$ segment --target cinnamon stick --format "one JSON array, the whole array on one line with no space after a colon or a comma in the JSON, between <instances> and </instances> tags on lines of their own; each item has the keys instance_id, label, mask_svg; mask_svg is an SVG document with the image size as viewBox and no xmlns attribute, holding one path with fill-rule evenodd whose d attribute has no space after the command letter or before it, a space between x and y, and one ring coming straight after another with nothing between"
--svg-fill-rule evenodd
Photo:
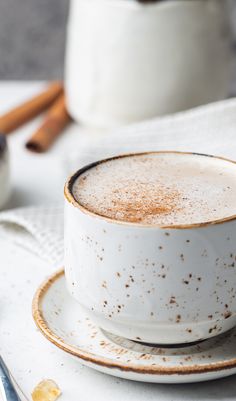
<instances>
[{"instance_id":1,"label":"cinnamon stick","mask_svg":"<svg viewBox=\"0 0 236 401\"><path fill-rule=\"evenodd\" d=\"M10 111L0 117L0 132L4 134L8 134L15 130L35 117L48 108L53 101L62 93L63 87L61 82L53 82L47 89L38 95L22 104Z\"/></svg>"},{"instance_id":2,"label":"cinnamon stick","mask_svg":"<svg viewBox=\"0 0 236 401\"><path fill-rule=\"evenodd\" d=\"M49 110L46 115L45 120L41 126L26 143L26 148L34 152L41 153L46 151L49 149L56 139L62 132L67 125L71 120L71 119L66 109L65 101L65 97L64 93L58 97L58 98L54 103Z\"/></svg>"}]
</instances>

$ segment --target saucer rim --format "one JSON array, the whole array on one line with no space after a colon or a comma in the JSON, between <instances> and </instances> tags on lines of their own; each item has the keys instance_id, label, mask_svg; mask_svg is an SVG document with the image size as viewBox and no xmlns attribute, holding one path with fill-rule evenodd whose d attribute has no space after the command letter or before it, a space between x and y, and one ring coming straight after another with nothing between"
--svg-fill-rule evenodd
<instances>
[{"instance_id":1,"label":"saucer rim","mask_svg":"<svg viewBox=\"0 0 236 401\"><path fill-rule=\"evenodd\" d=\"M145 366L141 367L135 363L127 364L115 361L109 358L99 357L96 354L82 350L78 347L73 346L67 343L60 337L51 330L44 317L41 305L44 298L48 291L57 280L64 276L64 269L55 272L43 281L36 291L32 303L32 315L36 325L47 340L62 350L88 363L96 364L105 368L114 369L118 369L125 372L132 372L140 374L159 375L193 375L210 373L236 368L236 357L226 361L210 363L200 366L195 364L188 366L165 367L156 365Z\"/></svg>"}]
</instances>

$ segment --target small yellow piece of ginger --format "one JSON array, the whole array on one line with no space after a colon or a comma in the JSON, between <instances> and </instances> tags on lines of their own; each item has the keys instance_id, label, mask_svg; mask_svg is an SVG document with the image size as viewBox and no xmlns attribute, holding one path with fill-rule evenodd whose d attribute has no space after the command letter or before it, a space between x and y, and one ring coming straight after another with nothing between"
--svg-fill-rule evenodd
<instances>
[{"instance_id":1,"label":"small yellow piece of ginger","mask_svg":"<svg viewBox=\"0 0 236 401\"><path fill-rule=\"evenodd\" d=\"M32 400L35 401L54 401L61 395L61 391L57 384L52 380L51 379L47 379L40 382L34 389L32 393Z\"/></svg>"}]
</instances>

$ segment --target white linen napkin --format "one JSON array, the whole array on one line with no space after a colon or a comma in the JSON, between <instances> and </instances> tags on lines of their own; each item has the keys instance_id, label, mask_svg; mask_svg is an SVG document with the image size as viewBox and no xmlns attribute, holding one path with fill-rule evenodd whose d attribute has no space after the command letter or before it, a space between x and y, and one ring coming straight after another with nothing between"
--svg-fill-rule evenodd
<instances>
[{"instance_id":1,"label":"white linen napkin","mask_svg":"<svg viewBox=\"0 0 236 401\"><path fill-rule=\"evenodd\" d=\"M52 205L48 206L19 208L0 213L0 236L3 236L12 242L30 252L35 254L44 260L49 262L56 267L61 267L63 262L63 207L56 205Z\"/></svg>"},{"instance_id":2,"label":"white linen napkin","mask_svg":"<svg viewBox=\"0 0 236 401\"><path fill-rule=\"evenodd\" d=\"M81 147L76 146L76 151L70 152L70 157L63 159L64 166L68 173L88 163L114 155L129 152L135 152L155 150L176 150L189 151L219 155L236 160L236 99L229 99L173 115L155 119L122 128L103 138L89 138L81 143ZM12 210L0 213L0 234L19 245L34 253L58 267L63 264L63 207L53 205L52 206L24 208Z\"/></svg>"},{"instance_id":3,"label":"white linen napkin","mask_svg":"<svg viewBox=\"0 0 236 401\"><path fill-rule=\"evenodd\" d=\"M98 139L92 143L89 140L83 143L79 151L75 150L67 161L67 168L71 171L85 164L104 158L124 153L137 152L156 150L167 150L190 151L218 155L234 159L236 160L236 98L233 98L203 106L183 112L130 125L122 128L114 132L102 139Z\"/></svg>"}]
</instances>

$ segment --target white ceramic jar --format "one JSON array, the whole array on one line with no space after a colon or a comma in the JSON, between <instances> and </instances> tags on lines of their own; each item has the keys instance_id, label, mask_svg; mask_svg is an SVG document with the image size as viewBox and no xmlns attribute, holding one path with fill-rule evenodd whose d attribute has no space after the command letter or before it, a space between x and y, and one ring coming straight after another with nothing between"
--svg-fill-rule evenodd
<instances>
[{"instance_id":1,"label":"white ceramic jar","mask_svg":"<svg viewBox=\"0 0 236 401\"><path fill-rule=\"evenodd\" d=\"M71 0L68 28L65 68L65 83L68 109L73 118L79 122L101 127L111 127L182 110L223 98L228 95L231 63L230 34L224 0L174 0L142 4L135 0Z\"/></svg>"},{"instance_id":2,"label":"white ceramic jar","mask_svg":"<svg viewBox=\"0 0 236 401\"><path fill-rule=\"evenodd\" d=\"M76 178L92 166L88 166L75 173L68 181L65 187L65 271L69 291L85 310L92 320L105 330L136 341L165 344L193 342L218 335L233 327L236 323L236 216L231 216L215 221L193 224L167 226L147 225L116 221L90 212L74 198L72 188ZM195 159L209 156L193 154ZM220 159L223 164L233 162ZM183 153L177 153L178 158Z\"/></svg>"}]
</instances>

